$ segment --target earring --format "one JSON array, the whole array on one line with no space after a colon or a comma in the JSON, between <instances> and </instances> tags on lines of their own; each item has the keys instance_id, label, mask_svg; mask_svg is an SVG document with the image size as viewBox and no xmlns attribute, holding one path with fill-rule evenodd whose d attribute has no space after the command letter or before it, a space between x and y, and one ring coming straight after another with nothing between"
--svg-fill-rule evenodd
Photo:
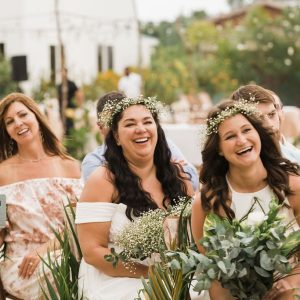
<instances>
[{"instance_id":1,"label":"earring","mask_svg":"<svg viewBox=\"0 0 300 300\"><path fill-rule=\"evenodd\" d=\"M221 156L224 156L223 152L219 152L217 153Z\"/></svg>"},{"instance_id":2,"label":"earring","mask_svg":"<svg viewBox=\"0 0 300 300\"><path fill-rule=\"evenodd\" d=\"M9 157L13 155L14 145L14 140L11 138L10 138L8 146L8 155Z\"/></svg>"},{"instance_id":3,"label":"earring","mask_svg":"<svg viewBox=\"0 0 300 300\"><path fill-rule=\"evenodd\" d=\"M44 136L42 131L40 131L40 134L43 145L44 143Z\"/></svg>"}]
</instances>

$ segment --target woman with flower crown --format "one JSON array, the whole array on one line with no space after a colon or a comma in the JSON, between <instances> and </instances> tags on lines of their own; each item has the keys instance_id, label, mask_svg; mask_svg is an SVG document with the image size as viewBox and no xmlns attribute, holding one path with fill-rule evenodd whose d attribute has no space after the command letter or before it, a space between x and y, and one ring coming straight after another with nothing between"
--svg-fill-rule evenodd
<instances>
[{"instance_id":1,"label":"woman with flower crown","mask_svg":"<svg viewBox=\"0 0 300 300\"><path fill-rule=\"evenodd\" d=\"M105 157L107 164L95 170L86 183L76 211L76 220L79 240L83 255L79 275L79 287L85 299L94 300L108 300L113 299L124 300L137 298L139 289L143 288L140 276L147 277L148 267L137 262L129 269L121 262L115 268L103 257L111 253L110 248L115 247L114 238L127 224L148 210L157 208L166 209L167 205L174 204L177 198L181 196L185 197L193 194L193 188L187 176L180 165L171 161L171 154L166 142L165 136L158 119L158 102L153 98L141 98L125 98L120 101L106 103L98 122L110 129L105 141L107 146Z\"/></svg>"},{"instance_id":2,"label":"woman with flower crown","mask_svg":"<svg viewBox=\"0 0 300 300\"><path fill-rule=\"evenodd\" d=\"M192 213L192 232L200 252L205 252L199 242L203 235L203 228L206 215L212 211L223 217L239 219L246 214L253 203L253 197L259 198L264 211L268 211L272 196L276 196L280 203L285 203L281 212L285 217L287 223L300 214L300 170L299 166L282 157L280 153L279 147L273 139L268 129L263 127L257 111L255 105L242 101L226 101L216 106L210 111L206 131L206 139L202 153L203 164L200 173L201 190L193 202ZM295 288L300 288L300 274L287 277L276 282L264 298L265 300L286 299L293 299L291 294L296 294ZM219 282L214 282L210 290L211 300L226 300L233 299L228 290L223 289ZM299 268L296 263L293 273L299 272ZM297 229L300 221L298 218Z\"/></svg>"},{"instance_id":3,"label":"woman with flower crown","mask_svg":"<svg viewBox=\"0 0 300 300\"><path fill-rule=\"evenodd\" d=\"M42 270L51 281L50 270L43 268L42 258L47 257L47 253L59 255L58 244L52 229L56 229L60 233L64 228L64 205L68 205L68 200L75 201L80 196L82 185L78 161L67 155L58 139L51 130L45 117L34 100L21 93L11 93L0 101L0 194L6 197L7 218L8 222L6 228L0 228L0 248L5 243L5 259L0 261L0 276L4 289L12 296L22 299L31 300L40 299L42 292L40 286L44 277Z\"/></svg>"}]
</instances>

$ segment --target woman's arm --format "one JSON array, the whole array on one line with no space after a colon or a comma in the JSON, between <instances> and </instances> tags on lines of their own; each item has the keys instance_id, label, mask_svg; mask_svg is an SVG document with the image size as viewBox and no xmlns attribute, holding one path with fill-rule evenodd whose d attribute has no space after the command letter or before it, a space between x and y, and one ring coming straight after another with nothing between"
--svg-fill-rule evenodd
<instances>
[{"instance_id":1,"label":"woman's arm","mask_svg":"<svg viewBox=\"0 0 300 300\"><path fill-rule=\"evenodd\" d=\"M124 267L123 263L119 263L117 267L113 267L111 262L107 262L104 258L105 255L112 254L108 247L109 233L111 222L95 222L93 223L85 223L77 225L77 231L80 244L84 259L87 263L92 265L106 274L110 276L123 277L134 277L147 276L148 267L138 264L135 265L135 272L130 271ZM110 182L108 170L104 167L100 167L90 176L83 190L80 200L80 202L111 202L115 191L114 185Z\"/></svg>"},{"instance_id":2,"label":"woman's arm","mask_svg":"<svg viewBox=\"0 0 300 300\"><path fill-rule=\"evenodd\" d=\"M204 223L206 215L206 212L202 209L200 194L198 193L195 198L192 204L192 214L191 219L192 233L199 252L204 253L204 248L200 245L200 241L203 236L204 227ZM230 295L230 292L226 289L222 288L219 282L218 281L214 281L209 291L210 297L211 300L231 300L235 299Z\"/></svg>"},{"instance_id":3,"label":"woman's arm","mask_svg":"<svg viewBox=\"0 0 300 300\"><path fill-rule=\"evenodd\" d=\"M291 294L291 290L293 295L300 295L300 292L296 290L300 287L300 264L296 265L290 274L294 274L296 275L289 276L275 283L272 288L267 294L264 298L264 300L294 299ZM289 183L290 187L294 194L288 197L289 204L300 228L300 176L291 175L289 178ZM293 289L296 289L294 292Z\"/></svg>"}]
</instances>

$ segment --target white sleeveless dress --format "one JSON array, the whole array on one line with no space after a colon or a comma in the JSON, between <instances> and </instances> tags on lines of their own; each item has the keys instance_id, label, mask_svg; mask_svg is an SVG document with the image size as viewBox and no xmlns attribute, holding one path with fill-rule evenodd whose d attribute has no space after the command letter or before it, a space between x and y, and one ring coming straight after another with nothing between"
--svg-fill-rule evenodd
<instances>
[{"instance_id":1,"label":"white sleeveless dress","mask_svg":"<svg viewBox=\"0 0 300 300\"><path fill-rule=\"evenodd\" d=\"M267 185L262 189L256 192L246 193L241 193L234 190L230 184L228 180L227 181L230 190L232 194L232 200L231 207L235 213L235 218L240 219L245 216L245 215L250 209L254 202L254 197L259 198L261 206L266 213L269 211L269 204L274 194L270 187ZM296 219L295 218L294 214L292 210L293 209L283 206L278 214L284 218L283 222L286 224ZM254 211L261 211L260 207L257 203L254 207ZM291 230L297 230L300 228L296 222ZM289 204L288 200L285 198L285 203Z\"/></svg>"}]
</instances>

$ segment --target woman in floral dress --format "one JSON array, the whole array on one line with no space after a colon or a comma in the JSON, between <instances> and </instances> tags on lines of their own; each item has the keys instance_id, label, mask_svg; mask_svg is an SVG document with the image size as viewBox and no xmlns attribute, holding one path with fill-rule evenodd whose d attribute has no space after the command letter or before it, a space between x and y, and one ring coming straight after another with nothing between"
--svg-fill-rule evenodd
<instances>
[{"instance_id":1,"label":"woman in floral dress","mask_svg":"<svg viewBox=\"0 0 300 300\"><path fill-rule=\"evenodd\" d=\"M43 265L40 258L45 256L48 251L54 254L58 246L51 228L61 232L64 227L64 212L63 207L69 200L74 201L80 196L82 186L80 178L80 170L78 162L66 154L58 139L53 133L34 100L20 93L12 93L0 101L0 194L6 195L7 215L7 227L0 230L0 245L5 244L5 259L0 262L0 275L5 290L12 295L21 299L32 300L42 298L40 286L43 276ZM45 268L46 273L50 272Z\"/></svg>"}]
</instances>

